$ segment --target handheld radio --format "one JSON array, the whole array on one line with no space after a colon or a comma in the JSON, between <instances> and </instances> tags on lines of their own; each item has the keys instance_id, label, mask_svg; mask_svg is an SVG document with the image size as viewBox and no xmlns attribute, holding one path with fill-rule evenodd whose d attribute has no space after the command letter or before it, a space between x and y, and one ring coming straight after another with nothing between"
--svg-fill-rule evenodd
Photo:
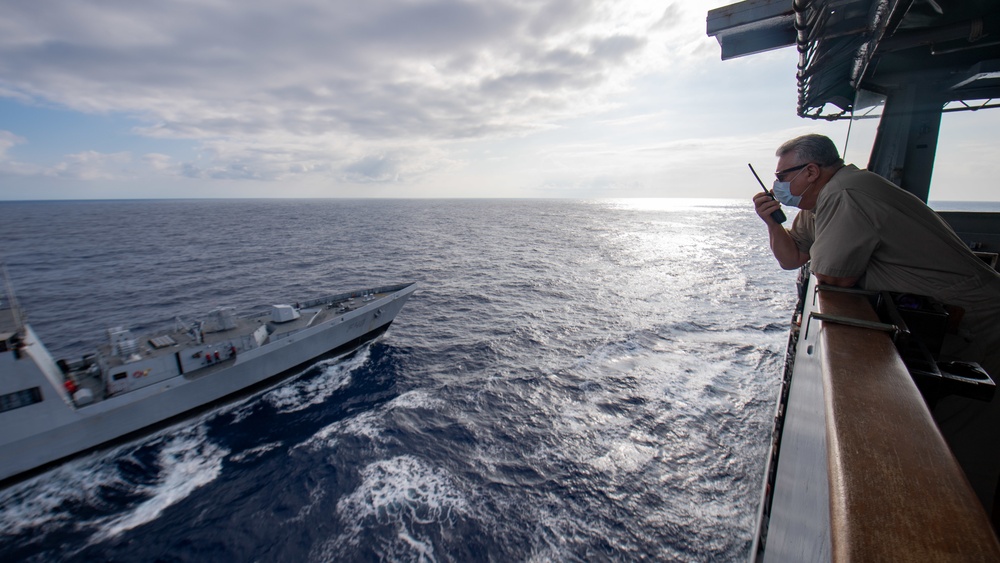
<instances>
[{"instance_id":1,"label":"handheld radio","mask_svg":"<svg viewBox=\"0 0 1000 563\"><path fill-rule=\"evenodd\" d=\"M772 192L768 190L757 174L752 165L753 164L748 163L749 168L766 194L768 194L773 201L775 198ZM786 222L786 216L780 208L771 213L771 218L780 224Z\"/></svg>"}]
</instances>

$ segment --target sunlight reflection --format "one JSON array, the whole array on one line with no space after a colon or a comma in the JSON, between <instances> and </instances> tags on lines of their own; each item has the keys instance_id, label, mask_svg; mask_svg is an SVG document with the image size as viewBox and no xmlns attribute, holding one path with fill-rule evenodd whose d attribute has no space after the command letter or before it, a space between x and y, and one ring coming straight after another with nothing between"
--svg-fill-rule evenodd
<instances>
[{"instance_id":1,"label":"sunlight reflection","mask_svg":"<svg viewBox=\"0 0 1000 563\"><path fill-rule=\"evenodd\" d=\"M642 211L678 211L690 209L709 207L715 208L722 207L729 207L742 203L740 200L713 198L622 198L618 199L604 199L595 201L595 203L601 203L617 209Z\"/></svg>"}]
</instances>

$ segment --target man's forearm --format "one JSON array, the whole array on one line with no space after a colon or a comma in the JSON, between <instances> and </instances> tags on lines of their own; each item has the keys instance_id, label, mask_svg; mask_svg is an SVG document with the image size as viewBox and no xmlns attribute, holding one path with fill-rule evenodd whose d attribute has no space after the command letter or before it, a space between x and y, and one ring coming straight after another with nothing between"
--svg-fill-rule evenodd
<instances>
[{"instance_id":1,"label":"man's forearm","mask_svg":"<svg viewBox=\"0 0 1000 563\"><path fill-rule=\"evenodd\" d=\"M781 225L776 223L768 224L768 230L771 250L781 267L787 270L798 268L807 262L810 257L806 254L801 252L794 240L786 229Z\"/></svg>"}]
</instances>

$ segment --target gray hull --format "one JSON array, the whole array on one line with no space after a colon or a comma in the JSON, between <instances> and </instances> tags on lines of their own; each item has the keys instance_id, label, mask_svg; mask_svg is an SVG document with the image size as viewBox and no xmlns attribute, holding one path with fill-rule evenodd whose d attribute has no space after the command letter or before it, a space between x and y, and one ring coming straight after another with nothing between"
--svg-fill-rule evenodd
<instances>
[{"instance_id":1,"label":"gray hull","mask_svg":"<svg viewBox=\"0 0 1000 563\"><path fill-rule=\"evenodd\" d=\"M341 316L264 344L213 368L173 376L126 393L113 396L79 408L62 386L62 372L28 326L25 331L24 345L17 353L7 352L0 354L0 373L4 374L1 393L39 387L43 401L0 412L0 481L7 481L71 456L93 449L179 417L266 383L298 373L302 367L320 357L338 350L346 351L386 330L416 287L412 285L400 286L390 294L371 301Z\"/></svg>"}]
</instances>

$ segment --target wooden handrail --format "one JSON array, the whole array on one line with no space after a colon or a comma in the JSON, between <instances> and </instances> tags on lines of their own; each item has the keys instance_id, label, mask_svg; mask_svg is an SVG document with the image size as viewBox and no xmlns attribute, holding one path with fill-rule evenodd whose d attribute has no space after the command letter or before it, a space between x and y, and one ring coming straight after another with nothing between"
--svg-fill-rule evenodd
<instances>
[{"instance_id":1,"label":"wooden handrail","mask_svg":"<svg viewBox=\"0 0 1000 563\"><path fill-rule=\"evenodd\" d=\"M986 514L936 426L920 394L886 333L823 321L820 343L826 413L832 556L834 561L1000 561L1000 547ZM818 309L824 313L878 321L866 298L858 295L822 291L818 293Z\"/></svg>"}]
</instances>

